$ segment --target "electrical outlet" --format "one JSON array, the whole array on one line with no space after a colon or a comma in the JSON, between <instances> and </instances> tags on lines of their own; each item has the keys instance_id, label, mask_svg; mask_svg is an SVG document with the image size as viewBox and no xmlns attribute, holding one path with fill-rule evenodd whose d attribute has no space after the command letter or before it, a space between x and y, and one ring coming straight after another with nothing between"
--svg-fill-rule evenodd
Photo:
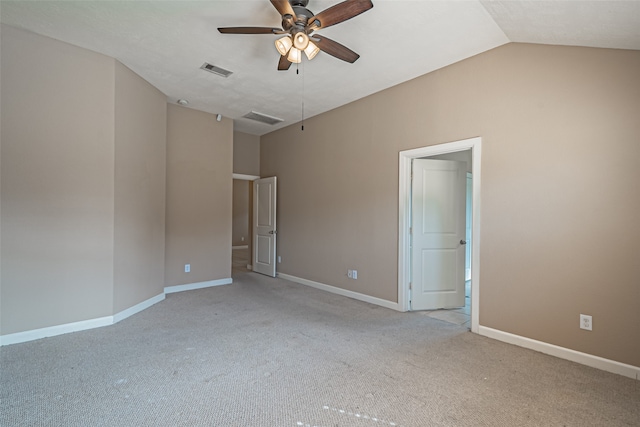
<instances>
[{"instance_id":1,"label":"electrical outlet","mask_svg":"<svg viewBox=\"0 0 640 427\"><path fill-rule=\"evenodd\" d=\"M277 257L277 262L280 263L282 262L282 257L280 256Z\"/></svg>"},{"instance_id":2,"label":"electrical outlet","mask_svg":"<svg viewBox=\"0 0 640 427\"><path fill-rule=\"evenodd\" d=\"M349 278L353 278L353 270L348 270L347 277Z\"/></svg>"},{"instance_id":3,"label":"electrical outlet","mask_svg":"<svg viewBox=\"0 0 640 427\"><path fill-rule=\"evenodd\" d=\"M357 270L353 270L352 273L352 277L354 280L357 279L357 274L358 274Z\"/></svg>"},{"instance_id":4,"label":"electrical outlet","mask_svg":"<svg viewBox=\"0 0 640 427\"><path fill-rule=\"evenodd\" d=\"M588 315L580 314L580 328L586 330L592 331L592 316Z\"/></svg>"},{"instance_id":5,"label":"electrical outlet","mask_svg":"<svg viewBox=\"0 0 640 427\"><path fill-rule=\"evenodd\" d=\"M184 272L187 273L191 272L190 271L190 264L185 264L184 268Z\"/></svg>"}]
</instances>

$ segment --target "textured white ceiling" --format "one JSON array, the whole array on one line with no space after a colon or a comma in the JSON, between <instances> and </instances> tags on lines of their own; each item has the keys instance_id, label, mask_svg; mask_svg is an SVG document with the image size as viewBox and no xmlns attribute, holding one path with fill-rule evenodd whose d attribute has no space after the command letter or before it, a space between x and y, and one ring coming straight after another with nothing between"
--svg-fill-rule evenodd
<instances>
[{"instance_id":1,"label":"textured white ceiling","mask_svg":"<svg viewBox=\"0 0 640 427\"><path fill-rule=\"evenodd\" d=\"M493 1L483 0L482 3L495 21L504 32L510 41L532 43L640 50L640 2L633 0L619 1L609 0L587 1L570 0L556 1L521 1Z\"/></svg>"},{"instance_id":2,"label":"textured white ceiling","mask_svg":"<svg viewBox=\"0 0 640 427\"><path fill-rule=\"evenodd\" d=\"M588 1L574 0L540 1L373 0L374 8L350 20L318 32L360 53L361 58L353 64L346 63L321 52L313 61L300 63L300 74L296 74L295 63L286 73L276 69L279 56L274 47L275 35L225 35L218 33L217 26L280 26L280 16L268 0L194 1L1 1L0 5L0 19L3 23L25 29L114 57L165 93L171 103L181 98L189 100L189 107L233 118L235 130L260 135L301 120L303 99L305 116L310 117L509 42L521 42L633 49L640 50L640 0L616 1ZM283 123L272 126L241 118L251 110L284 119ZM226 79L203 71L199 68L205 61L234 72ZM308 8L316 14L340 1L310 0Z\"/></svg>"}]
</instances>

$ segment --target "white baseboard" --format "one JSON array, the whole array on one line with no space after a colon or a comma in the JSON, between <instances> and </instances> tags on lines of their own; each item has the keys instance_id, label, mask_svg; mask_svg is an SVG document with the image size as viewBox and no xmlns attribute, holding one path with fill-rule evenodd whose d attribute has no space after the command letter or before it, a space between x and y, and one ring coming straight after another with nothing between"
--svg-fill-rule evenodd
<instances>
[{"instance_id":1,"label":"white baseboard","mask_svg":"<svg viewBox=\"0 0 640 427\"><path fill-rule=\"evenodd\" d=\"M114 315L59 325L0 336L0 346L21 343L54 336L106 326L112 325L148 308L157 303L165 299L166 294L222 285L231 284L232 278L226 278L212 281L166 287L163 293L137 304Z\"/></svg>"},{"instance_id":2,"label":"white baseboard","mask_svg":"<svg viewBox=\"0 0 640 427\"><path fill-rule=\"evenodd\" d=\"M129 308L118 313L113 316L113 324L117 323L131 316L140 312L165 299L165 293L163 293L158 295Z\"/></svg>"},{"instance_id":3,"label":"white baseboard","mask_svg":"<svg viewBox=\"0 0 640 427\"><path fill-rule=\"evenodd\" d=\"M293 276L283 273L277 273L277 276L283 279L307 286L355 299L398 311L402 311L398 303L385 300L360 293L343 289L329 285Z\"/></svg>"},{"instance_id":4,"label":"white baseboard","mask_svg":"<svg viewBox=\"0 0 640 427\"><path fill-rule=\"evenodd\" d=\"M39 339L75 332L111 325L113 324L113 316L106 316L104 317L98 318L75 322L65 324L42 328L0 336L0 346L16 344Z\"/></svg>"},{"instance_id":5,"label":"white baseboard","mask_svg":"<svg viewBox=\"0 0 640 427\"><path fill-rule=\"evenodd\" d=\"M588 354L536 340L516 335L506 332L483 326L479 326L478 334L504 342L533 350L567 360L609 372L625 376L633 379L640 380L640 367L634 366Z\"/></svg>"},{"instance_id":6,"label":"white baseboard","mask_svg":"<svg viewBox=\"0 0 640 427\"><path fill-rule=\"evenodd\" d=\"M240 245L238 246L232 246L233 251L234 250L241 249L248 249L248 245Z\"/></svg>"},{"instance_id":7,"label":"white baseboard","mask_svg":"<svg viewBox=\"0 0 640 427\"><path fill-rule=\"evenodd\" d=\"M216 286L231 284L233 280L230 278L227 278L210 281L202 282L190 284L178 285L166 287L164 289L164 293L167 294L185 291L199 289Z\"/></svg>"}]
</instances>

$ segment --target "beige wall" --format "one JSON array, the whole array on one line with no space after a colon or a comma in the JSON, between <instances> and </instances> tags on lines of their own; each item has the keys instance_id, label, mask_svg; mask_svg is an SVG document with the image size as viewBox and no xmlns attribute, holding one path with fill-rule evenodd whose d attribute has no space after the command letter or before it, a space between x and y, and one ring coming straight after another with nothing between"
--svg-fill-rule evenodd
<instances>
[{"instance_id":1,"label":"beige wall","mask_svg":"<svg viewBox=\"0 0 640 427\"><path fill-rule=\"evenodd\" d=\"M236 131L233 134L233 173L260 176L260 137Z\"/></svg>"},{"instance_id":2,"label":"beige wall","mask_svg":"<svg viewBox=\"0 0 640 427\"><path fill-rule=\"evenodd\" d=\"M244 245L248 245L250 255L252 252L252 243L253 236L251 223L252 221L252 207L253 199L252 186L249 181L245 181L245 185L249 186L248 193L239 190L241 184L234 182L233 245L235 246ZM260 137L236 131L234 131L233 156L233 172L237 174L260 176ZM243 242L239 239L243 235L247 236ZM236 201L236 193L240 199ZM247 201L245 206L245 197Z\"/></svg>"},{"instance_id":3,"label":"beige wall","mask_svg":"<svg viewBox=\"0 0 640 427\"><path fill-rule=\"evenodd\" d=\"M224 117L221 122L217 122L214 115L175 105L169 104L167 115L167 177L165 267L165 285L170 286L231 278L232 191L233 121ZM184 273L184 267L188 262L191 266L191 273Z\"/></svg>"},{"instance_id":4,"label":"beige wall","mask_svg":"<svg viewBox=\"0 0 640 427\"><path fill-rule=\"evenodd\" d=\"M163 292L164 286L230 278L231 262L232 120L217 122L213 115L167 105L163 94L114 59L27 32L2 25L0 179L1 187L0 336L114 315ZM191 262L194 273L183 275L183 258ZM165 256L168 274L165 281Z\"/></svg>"},{"instance_id":5,"label":"beige wall","mask_svg":"<svg viewBox=\"0 0 640 427\"><path fill-rule=\"evenodd\" d=\"M244 246L249 244L250 237L249 234L249 186L252 185L252 181L234 179L233 182L233 221L232 242L233 246Z\"/></svg>"},{"instance_id":6,"label":"beige wall","mask_svg":"<svg viewBox=\"0 0 640 427\"><path fill-rule=\"evenodd\" d=\"M0 221L2 232L1 266L2 284L2 335L111 315L113 306L114 188L114 59L2 25L1 47L2 63L1 135L2 213Z\"/></svg>"},{"instance_id":7,"label":"beige wall","mask_svg":"<svg viewBox=\"0 0 640 427\"><path fill-rule=\"evenodd\" d=\"M166 96L123 65L116 62L115 73L115 191L114 312L117 313L164 292L165 199L166 147Z\"/></svg>"},{"instance_id":8,"label":"beige wall","mask_svg":"<svg viewBox=\"0 0 640 427\"><path fill-rule=\"evenodd\" d=\"M517 44L509 44L307 120L303 133L297 124L261 137L261 174L279 176L279 253L283 256L279 271L389 300L397 301L398 151L479 136L483 137L480 296L480 324L497 329L640 367L639 255L640 225L636 219L640 206L640 169L636 166L640 155L640 52L632 51ZM592 314L594 330L589 333L578 328L579 313ZM358 268L358 281L346 279L346 268Z\"/></svg>"}]
</instances>

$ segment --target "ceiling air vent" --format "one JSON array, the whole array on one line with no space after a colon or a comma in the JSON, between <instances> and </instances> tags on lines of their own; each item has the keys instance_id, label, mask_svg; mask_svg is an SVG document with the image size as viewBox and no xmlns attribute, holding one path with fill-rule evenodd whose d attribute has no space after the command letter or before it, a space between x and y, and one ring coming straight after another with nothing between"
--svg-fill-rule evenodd
<instances>
[{"instance_id":1,"label":"ceiling air vent","mask_svg":"<svg viewBox=\"0 0 640 427\"><path fill-rule=\"evenodd\" d=\"M200 68L206 71L210 72L219 76L227 78L230 75L234 73L232 72L224 69L211 64L205 62Z\"/></svg>"},{"instance_id":2,"label":"ceiling air vent","mask_svg":"<svg viewBox=\"0 0 640 427\"><path fill-rule=\"evenodd\" d=\"M279 118L267 115L253 111L249 112L242 117L271 125L275 125L276 124L285 121Z\"/></svg>"}]
</instances>

